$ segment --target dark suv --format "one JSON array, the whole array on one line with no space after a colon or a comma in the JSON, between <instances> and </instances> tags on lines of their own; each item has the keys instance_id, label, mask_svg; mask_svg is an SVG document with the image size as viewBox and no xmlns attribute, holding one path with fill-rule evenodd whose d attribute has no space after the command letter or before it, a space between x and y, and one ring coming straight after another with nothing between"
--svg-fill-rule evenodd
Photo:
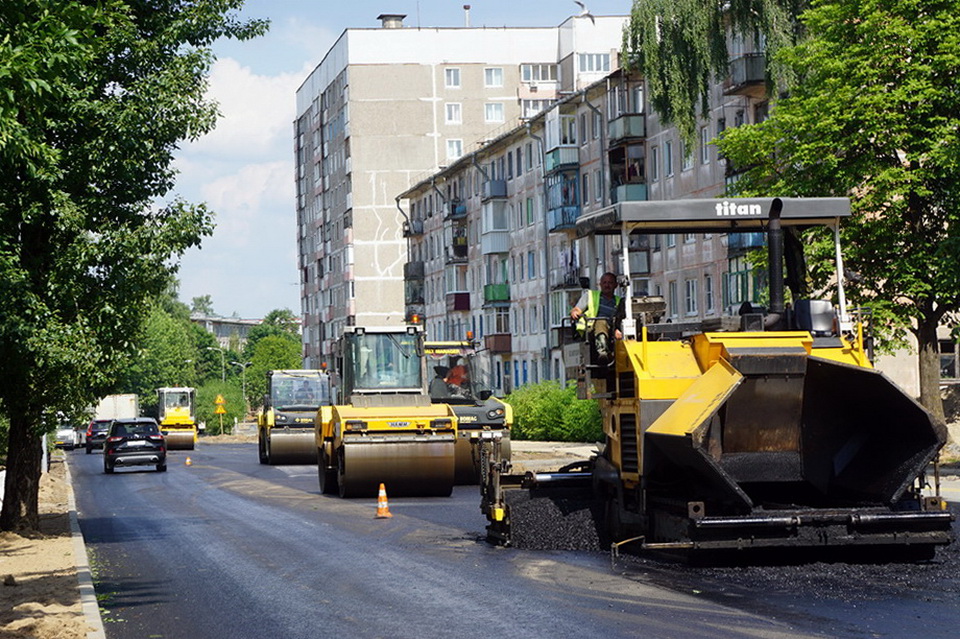
<instances>
[{"instance_id":1,"label":"dark suv","mask_svg":"<svg viewBox=\"0 0 960 639\"><path fill-rule=\"evenodd\" d=\"M102 448L106 437L106 434L112 420L95 419L90 422L86 432L85 443L86 453L90 454L93 448Z\"/></svg>"},{"instance_id":2,"label":"dark suv","mask_svg":"<svg viewBox=\"0 0 960 639\"><path fill-rule=\"evenodd\" d=\"M155 465L157 471L162 472L167 471L165 438L160 431L155 420L149 417L134 418L114 420L111 424L104 443L103 463L105 473L113 473L116 466Z\"/></svg>"}]
</instances>

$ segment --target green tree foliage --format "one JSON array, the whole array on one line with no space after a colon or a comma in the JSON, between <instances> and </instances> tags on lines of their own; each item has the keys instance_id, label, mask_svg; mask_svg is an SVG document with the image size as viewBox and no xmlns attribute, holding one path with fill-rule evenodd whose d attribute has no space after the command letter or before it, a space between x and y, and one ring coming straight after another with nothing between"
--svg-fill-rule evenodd
<instances>
[{"instance_id":1,"label":"green tree foliage","mask_svg":"<svg viewBox=\"0 0 960 639\"><path fill-rule=\"evenodd\" d=\"M198 354L190 324L169 314L159 304L155 304L145 322L138 342L140 350L128 363L124 370L124 389L128 392L135 392L139 396L141 409L144 414L155 414L157 403L156 390L161 387L174 386L192 386L197 383L196 368Z\"/></svg>"},{"instance_id":2,"label":"green tree foliage","mask_svg":"<svg viewBox=\"0 0 960 639\"><path fill-rule=\"evenodd\" d=\"M238 380L231 379L224 383L217 379L203 384L197 389L196 398L195 414L198 422L203 422L206 426L205 435L217 435L223 433L231 433L234 421L242 422L247 417L240 384ZM226 412L222 416L216 414L216 399L220 395L226 400L223 406ZM221 432L221 416L222 418L223 429Z\"/></svg>"},{"instance_id":3,"label":"green tree foliage","mask_svg":"<svg viewBox=\"0 0 960 639\"><path fill-rule=\"evenodd\" d=\"M513 407L514 421L511 437L518 440L591 442L603 440L602 423L597 402L592 400L580 400L576 398L576 389L574 384L563 387L557 382L552 380L523 386L515 390L503 400Z\"/></svg>"},{"instance_id":4,"label":"green tree foliage","mask_svg":"<svg viewBox=\"0 0 960 639\"><path fill-rule=\"evenodd\" d=\"M287 369L298 369L302 366L301 345L299 340L287 334L265 336L258 341L249 359L251 365L247 368L246 376L247 397L252 407L258 407L262 405L263 397L267 390L267 382L266 375L270 370Z\"/></svg>"},{"instance_id":5,"label":"green tree foliage","mask_svg":"<svg viewBox=\"0 0 960 639\"><path fill-rule=\"evenodd\" d=\"M239 22L233 14L243 0L143 1L19 0L0 3L0 296L5 301L0 308L0 409L10 420L8 467L0 530L35 530L38 526L37 500L41 455L39 434L55 427L58 412L73 413L114 389L121 364L134 349L132 338L150 307L145 302L165 289L180 255L213 229L208 209L175 199L158 207L154 202L168 194L174 183L173 155L182 140L197 138L212 129L217 117L216 105L205 99L206 79L212 59L209 46L219 37L250 38L265 30L266 24Z\"/></svg>"},{"instance_id":6,"label":"green tree foliage","mask_svg":"<svg viewBox=\"0 0 960 639\"><path fill-rule=\"evenodd\" d=\"M191 302L190 311L205 316L213 316L214 314L212 298L209 294L192 298Z\"/></svg>"},{"instance_id":7,"label":"green tree foliage","mask_svg":"<svg viewBox=\"0 0 960 639\"><path fill-rule=\"evenodd\" d=\"M712 82L728 74L730 55L728 48L728 29L757 41L761 36L771 57L766 58L769 75L781 91L792 83L792 69L779 64L774 55L780 48L794 44L800 32L799 14L809 4L808 0L728 0L724 2L704 2L700 0L634 0L630 20L624 34L622 47L626 68L638 70L646 79L650 102L665 123L674 123L688 147L693 147L698 118L706 116Z\"/></svg>"},{"instance_id":8,"label":"green tree foliage","mask_svg":"<svg viewBox=\"0 0 960 639\"><path fill-rule=\"evenodd\" d=\"M842 226L846 266L857 275L846 284L850 298L891 320L894 333L908 329L918 340L921 402L941 417L937 325L954 317L960 305L960 137L960 3L956 0L917 2L910 0L838 0L818 2L803 18L810 36L797 46L780 51L781 60L795 71L799 81L788 96L777 103L771 118L758 125L727 130L718 146L736 166L749 167L736 185L739 194L853 195L854 219Z\"/></svg>"},{"instance_id":9,"label":"green tree foliage","mask_svg":"<svg viewBox=\"0 0 960 639\"><path fill-rule=\"evenodd\" d=\"M249 331L243 354L248 360L252 357L258 342L265 337L273 335L279 335L289 337L300 343L299 328L299 319L288 309L275 309L268 313L261 324L255 326Z\"/></svg>"}]
</instances>

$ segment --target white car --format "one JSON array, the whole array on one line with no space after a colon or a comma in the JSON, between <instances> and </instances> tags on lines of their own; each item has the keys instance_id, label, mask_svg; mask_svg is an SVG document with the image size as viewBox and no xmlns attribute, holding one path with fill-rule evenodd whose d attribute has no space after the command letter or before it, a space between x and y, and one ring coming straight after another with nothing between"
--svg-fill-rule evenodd
<instances>
[{"instance_id":1,"label":"white car","mask_svg":"<svg viewBox=\"0 0 960 639\"><path fill-rule=\"evenodd\" d=\"M55 447L67 450L72 450L78 446L78 442L77 433L73 427L64 427L57 430L55 436Z\"/></svg>"}]
</instances>

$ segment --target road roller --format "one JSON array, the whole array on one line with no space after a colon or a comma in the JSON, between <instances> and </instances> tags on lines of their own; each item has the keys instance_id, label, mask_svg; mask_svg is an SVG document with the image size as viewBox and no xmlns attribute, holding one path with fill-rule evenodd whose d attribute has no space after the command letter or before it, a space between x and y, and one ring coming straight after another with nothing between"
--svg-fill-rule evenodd
<instances>
[{"instance_id":1,"label":"road roller","mask_svg":"<svg viewBox=\"0 0 960 639\"><path fill-rule=\"evenodd\" d=\"M744 305L738 315L697 322L668 322L664 297L633 294L629 277L621 279L625 299L619 319L623 339L615 339L613 359L598 356L591 332L562 348L578 361L578 393L599 402L605 436L591 460L550 473L512 474L495 441L484 448L481 508L488 518L488 540L508 545L523 536L518 522L538 521L520 509L534 508L538 498L557 501L574 492L589 497L589 520L602 547L628 551L653 551L710 561L715 558L743 560L812 556L845 561L930 559L938 546L950 544L953 517L939 493L937 454L946 441L946 427L871 364L865 311L847 309L842 278L836 280L833 300L784 299L784 234L819 225L832 229L838 273L843 273L838 224L851 213L847 198L761 198L618 203L577 220L577 236L588 243L600 235L619 235L621 273L627 274L630 233L763 232L768 252L768 306Z\"/></svg>"},{"instance_id":2,"label":"road roller","mask_svg":"<svg viewBox=\"0 0 960 639\"><path fill-rule=\"evenodd\" d=\"M194 409L195 403L195 389L190 387L164 387L158 389L158 419L161 430L165 437L167 450L194 450L197 439L197 428Z\"/></svg>"},{"instance_id":3,"label":"road roller","mask_svg":"<svg viewBox=\"0 0 960 639\"><path fill-rule=\"evenodd\" d=\"M317 464L317 448L315 444L314 427L315 416L320 407L330 405L331 397L329 375L323 370L273 370L267 372L267 391L263 400L263 406L257 415L259 460L261 464Z\"/></svg>"},{"instance_id":4,"label":"road roller","mask_svg":"<svg viewBox=\"0 0 960 639\"><path fill-rule=\"evenodd\" d=\"M488 381L490 377L488 366L484 366L478 352L478 345L468 332L467 339L458 341L425 341L425 349L428 366L428 374L433 376L428 387L432 403L449 405L457 416L458 431L455 449L455 483L460 484L478 484L480 476L480 442L491 439L495 433L501 442L501 453L504 459L510 460L510 431L513 420L512 407L492 395Z\"/></svg>"},{"instance_id":5,"label":"road roller","mask_svg":"<svg viewBox=\"0 0 960 639\"><path fill-rule=\"evenodd\" d=\"M429 396L423 330L419 323L393 327L347 326L335 345L336 397L334 405L318 410L315 422L315 432L320 488L323 493L337 493L342 497L375 496L382 482L390 495L417 495L450 496L454 484L457 417L448 404L432 404Z\"/></svg>"}]
</instances>

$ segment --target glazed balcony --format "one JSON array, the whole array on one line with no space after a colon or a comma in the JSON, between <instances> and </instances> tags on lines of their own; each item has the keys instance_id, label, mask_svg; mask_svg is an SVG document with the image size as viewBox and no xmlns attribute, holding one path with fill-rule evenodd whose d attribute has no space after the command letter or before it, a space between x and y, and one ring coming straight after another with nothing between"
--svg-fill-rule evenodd
<instances>
[{"instance_id":1,"label":"glazed balcony","mask_svg":"<svg viewBox=\"0 0 960 639\"><path fill-rule=\"evenodd\" d=\"M410 237L419 236L423 235L424 229L423 224L423 220L415 219L403 223L403 237Z\"/></svg>"},{"instance_id":2,"label":"glazed balcony","mask_svg":"<svg viewBox=\"0 0 960 639\"><path fill-rule=\"evenodd\" d=\"M643 183L635 183L631 184L624 184L614 187L611 192L611 197L612 203L635 201L645 201L648 199L647 194L647 185Z\"/></svg>"},{"instance_id":3,"label":"glazed balcony","mask_svg":"<svg viewBox=\"0 0 960 639\"><path fill-rule=\"evenodd\" d=\"M445 219L450 220L456 220L465 218L467 215L467 209L466 204L458 200L452 200L446 204L446 215Z\"/></svg>"},{"instance_id":4,"label":"glazed balcony","mask_svg":"<svg viewBox=\"0 0 960 639\"><path fill-rule=\"evenodd\" d=\"M510 302L510 288L508 283L501 283L499 284L490 284L484 285L484 303L505 302Z\"/></svg>"},{"instance_id":5,"label":"glazed balcony","mask_svg":"<svg viewBox=\"0 0 960 639\"><path fill-rule=\"evenodd\" d=\"M553 149L545 154L545 162L544 169L546 173L567 169L579 167L579 151L577 147L563 146Z\"/></svg>"},{"instance_id":6,"label":"glazed balcony","mask_svg":"<svg viewBox=\"0 0 960 639\"><path fill-rule=\"evenodd\" d=\"M548 210L548 228L550 232L562 231L575 228L576 222L580 212L580 207L577 205L570 205Z\"/></svg>"},{"instance_id":7,"label":"glazed balcony","mask_svg":"<svg viewBox=\"0 0 960 639\"><path fill-rule=\"evenodd\" d=\"M507 197L506 181L497 179L498 180L489 180L483 183L481 198L484 201L492 199L501 199Z\"/></svg>"},{"instance_id":8,"label":"glazed balcony","mask_svg":"<svg viewBox=\"0 0 960 639\"><path fill-rule=\"evenodd\" d=\"M446 308L447 312L466 311L471 311L470 296L470 292L451 292L446 294Z\"/></svg>"},{"instance_id":9,"label":"glazed balcony","mask_svg":"<svg viewBox=\"0 0 960 639\"><path fill-rule=\"evenodd\" d=\"M729 66L730 72L723 84L724 95L743 95L756 98L763 98L766 94L766 82L765 53L749 53L731 59Z\"/></svg>"},{"instance_id":10,"label":"glazed balcony","mask_svg":"<svg viewBox=\"0 0 960 639\"><path fill-rule=\"evenodd\" d=\"M645 116L641 114L627 114L616 118L610 121L608 125L608 138L611 145L615 144L623 140L646 138L646 123Z\"/></svg>"},{"instance_id":11,"label":"glazed balcony","mask_svg":"<svg viewBox=\"0 0 960 639\"><path fill-rule=\"evenodd\" d=\"M512 336L508 333L502 333L500 334L487 334L484 338L485 347L493 354L512 353Z\"/></svg>"},{"instance_id":12,"label":"glazed balcony","mask_svg":"<svg viewBox=\"0 0 960 639\"><path fill-rule=\"evenodd\" d=\"M423 261L410 261L404 264L404 280L423 280L425 272Z\"/></svg>"}]
</instances>

